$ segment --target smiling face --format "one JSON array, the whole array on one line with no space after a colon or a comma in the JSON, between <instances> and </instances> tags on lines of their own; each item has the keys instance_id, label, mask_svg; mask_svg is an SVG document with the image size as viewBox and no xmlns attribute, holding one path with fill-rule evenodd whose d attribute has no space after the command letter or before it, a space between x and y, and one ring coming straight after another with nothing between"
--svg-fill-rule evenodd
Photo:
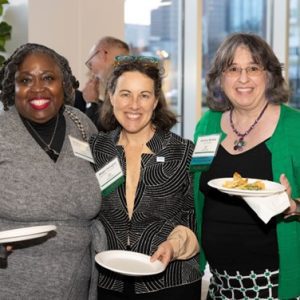
<instances>
[{"instance_id":1,"label":"smiling face","mask_svg":"<svg viewBox=\"0 0 300 300\"><path fill-rule=\"evenodd\" d=\"M152 126L151 122L151 118L158 102L155 96L154 89L154 81L147 76L137 71L128 71L130 72L125 72L118 78L115 91L110 96L111 103L113 107L113 112L115 117L126 132L134 134L139 133L148 133Z\"/></svg>"},{"instance_id":2,"label":"smiling face","mask_svg":"<svg viewBox=\"0 0 300 300\"><path fill-rule=\"evenodd\" d=\"M27 56L20 65L18 70L15 75L15 105L19 113L25 118L38 123L44 123L53 118L58 113L64 102L64 95L62 75L56 62L52 58L45 54L41 53L32 53Z\"/></svg>"},{"instance_id":3,"label":"smiling face","mask_svg":"<svg viewBox=\"0 0 300 300\"><path fill-rule=\"evenodd\" d=\"M258 66L253 60L250 51L245 46L241 46L236 49L232 66L243 69L240 74L236 77L232 77L224 72L221 78L221 85L223 90L227 96L230 100L234 107L245 109L251 109L263 105L267 101L265 97L265 93L267 80L267 76L266 71L263 70L260 74L252 75L247 74L245 68L252 66Z\"/></svg>"}]
</instances>

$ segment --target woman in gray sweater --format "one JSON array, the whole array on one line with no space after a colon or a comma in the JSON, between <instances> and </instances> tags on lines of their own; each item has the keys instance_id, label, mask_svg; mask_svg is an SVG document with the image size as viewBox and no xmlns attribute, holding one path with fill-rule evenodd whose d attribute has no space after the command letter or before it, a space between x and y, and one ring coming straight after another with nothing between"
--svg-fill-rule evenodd
<instances>
[{"instance_id":1,"label":"woman in gray sweater","mask_svg":"<svg viewBox=\"0 0 300 300\"><path fill-rule=\"evenodd\" d=\"M93 253L103 250L106 244L105 234L100 222L94 220L101 206L101 197L97 181L89 161L75 156L69 139L69 135L83 142L96 132L96 128L88 118L78 110L68 105L72 103L77 82L66 59L47 47L36 44L25 44L16 50L5 63L0 71L0 79L1 99L4 110L0 112L0 188L1 192L0 203L0 231L42 225L56 225L56 230L43 237L10 243L14 249L7 259L7 264L0 267L0 299L84 299L93 298L96 288L92 289L95 269ZM92 238L97 234L98 240Z\"/></svg>"}]
</instances>

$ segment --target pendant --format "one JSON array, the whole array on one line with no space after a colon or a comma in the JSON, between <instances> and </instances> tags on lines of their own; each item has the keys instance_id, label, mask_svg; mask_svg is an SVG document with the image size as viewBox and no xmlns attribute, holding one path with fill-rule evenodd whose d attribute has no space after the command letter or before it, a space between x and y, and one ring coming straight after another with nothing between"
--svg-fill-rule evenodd
<instances>
[{"instance_id":1,"label":"pendant","mask_svg":"<svg viewBox=\"0 0 300 300\"><path fill-rule=\"evenodd\" d=\"M243 139L243 138L238 139L240 140L236 140L234 141L234 145L233 149L236 151L242 151L244 146L245 146L246 143L245 142Z\"/></svg>"},{"instance_id":2,"label":"pendant","mask_svg":"<svg viewBox=\"0 0 300 300\"><path fill-rule=\"evenodd\" d=\"M52 160L56 161L59 155L59 153L53 149L47 146L47 147L44 148L44 150L49 156Z\"/></svg>"}]
</instances>

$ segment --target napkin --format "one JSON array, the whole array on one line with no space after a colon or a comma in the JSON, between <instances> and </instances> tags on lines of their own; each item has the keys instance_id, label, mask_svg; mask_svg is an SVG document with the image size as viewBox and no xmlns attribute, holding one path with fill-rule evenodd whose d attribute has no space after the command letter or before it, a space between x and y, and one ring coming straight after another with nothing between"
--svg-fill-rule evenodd
<instances>
[{"instance_id":1,"label":"napkin","mask_svg":"<svg viewBox=\"0 0 300 300\"><path fill-rule=\"evenodd\" d=\"M290 206L289 198L286 192L283 192L279 193L273 194L269 196L243 196L243 198L246 202L264 223L268 223L269 221L272 217L281 213Z\"/></svg>"}]
</instances>

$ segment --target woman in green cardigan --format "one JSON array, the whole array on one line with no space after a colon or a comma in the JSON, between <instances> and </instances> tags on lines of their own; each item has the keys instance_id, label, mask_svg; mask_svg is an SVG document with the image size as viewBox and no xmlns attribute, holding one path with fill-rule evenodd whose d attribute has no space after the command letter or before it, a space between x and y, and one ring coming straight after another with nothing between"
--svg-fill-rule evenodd
<instances>
[{"instance_id":1,"label":"woman in green cardigan","mask_svg":"<svg viewBox=\"0 0 300 300\"><path fill-rule=\"evenodd\" d=\"M288 86L282 75L282 66L268 44L261 38L252 34L236 33L226 38L219 48L207 76L207 103L210 109L200 120L195 130L195 141L200 137L212 134L221 134L220 144L210 165L204 170L195 172L195 201L202 251L201 266L203 270L207 259L212 275L207 299L293 299L300 296L300 222L295 215L299 210L299 203L296 199L300 196L300 113L284 104L289 98ZM240 197L228 195L208 186L207 181L217 178L231 177L235 171L245 177L279 182L286 187L290 205L283 213L273 217L266 225Z\"/></svg>"}]
</instances>

